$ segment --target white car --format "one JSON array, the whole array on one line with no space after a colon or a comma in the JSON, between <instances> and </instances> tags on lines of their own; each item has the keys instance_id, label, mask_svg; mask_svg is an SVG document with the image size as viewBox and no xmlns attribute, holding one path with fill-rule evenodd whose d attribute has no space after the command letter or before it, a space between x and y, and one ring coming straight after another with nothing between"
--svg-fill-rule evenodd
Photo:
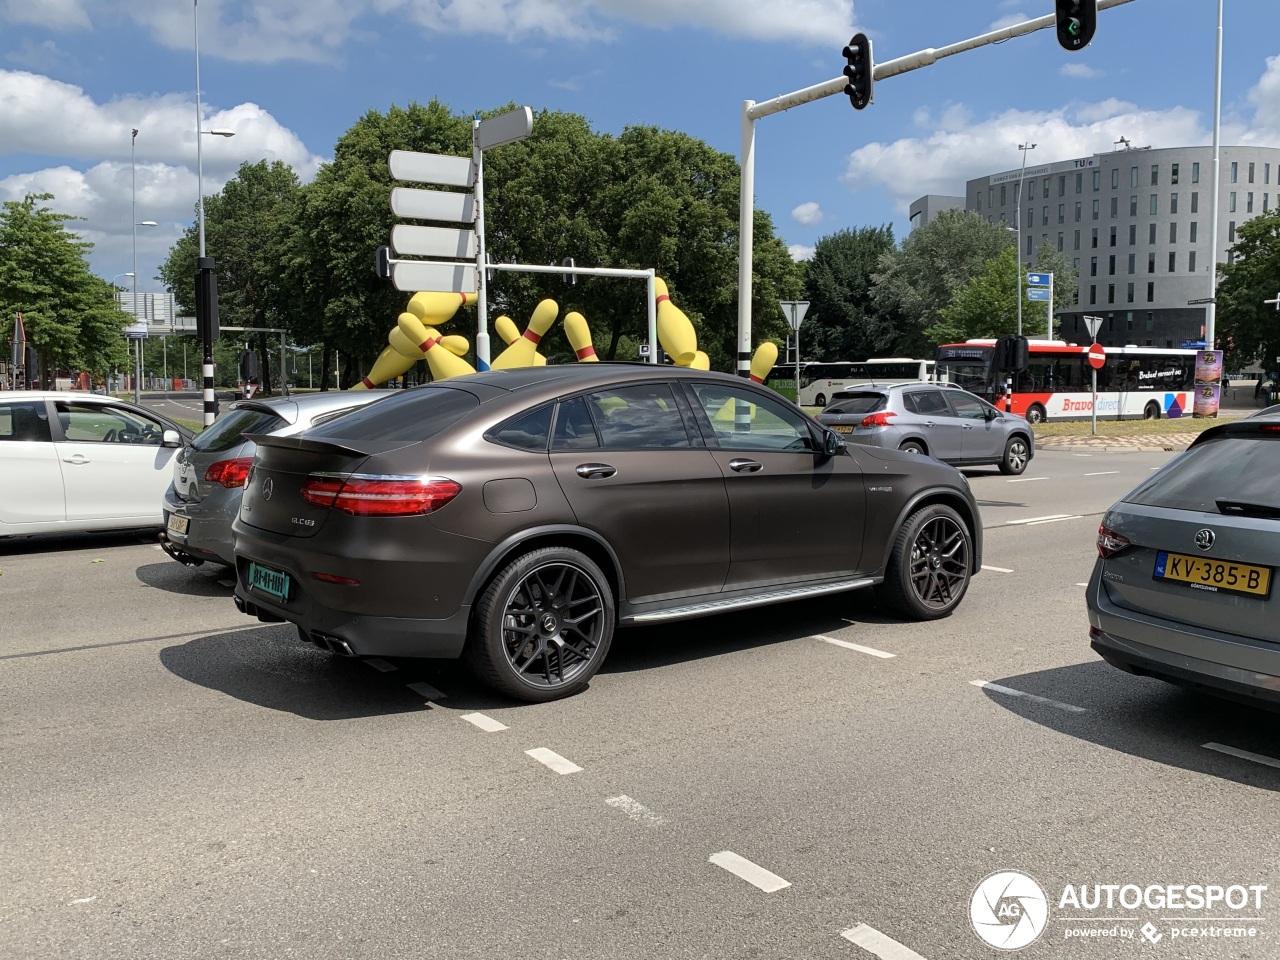
<instances>
[{"instance_id":1,"label":"white car","mask_svg":"<svg viewBox=\"0 0 1280 960\"><path fill-rule=\"evenodd\" d=\"M178 450L193 437L191 430L132 403L82 392L0 391L0 537L162 526L161 504L172 475L172 460Z\"/></svg>"}]
</instances>

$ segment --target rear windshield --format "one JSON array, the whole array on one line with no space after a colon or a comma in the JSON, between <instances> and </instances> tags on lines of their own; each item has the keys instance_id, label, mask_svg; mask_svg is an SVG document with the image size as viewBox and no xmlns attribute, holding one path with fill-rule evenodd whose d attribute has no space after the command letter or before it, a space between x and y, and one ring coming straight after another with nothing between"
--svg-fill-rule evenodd
<instances>
[{"instance_id":1,"label":"rear windshield","mask_svg":"<svg viewBox=\"0 0 1280 960\"><path fill-rule=\"evenodd\" d=\"M1275 481L1280 472L1280 438L1227 436L1192 447L1167 470L1156 475L1125 498L1130 503L1218 513L1217 500L1226 499L1280 509L1280 485Z\"/></svg>"},{"instance_id":2,"label":"rear windshield","mask_svg":"<svg viewBox=\"0 0 1280 960\"><path fill-rule=\"evenodd\" d=\"M195 449L210 452L222 452L243 444L245 433L267 433L285 425L287 421L274 413L254 408L240 408L231 410L217 419L215 423L194 438L192 445Z\"/></svg>"},{"instance_id":3,"label":"rear windshield","mask_svg":"<svg viewBox=\"0 0 1280 960\"><path fill-rule=\"evenodd\" d=\"M429 385L409 390L357 409L310 429L305 436L310 438L339 439L360 439L374 441L411 441L429 438L455 423L480 404L476 396L464 390L442 386Z\"/></svg>"},{"instance_id":4,"label":"rear windshield","mask_svg":"<svg viewBox=\"0 0 1280 960\"><path fill-rule=\"evenodd\" d=\"M839 393L827 407L825 412L831 414L849 414L853 415L873 413L883 409L887 402L886 394L875 392L861 392L857 393Z\"/></svg>"}]
</instances>

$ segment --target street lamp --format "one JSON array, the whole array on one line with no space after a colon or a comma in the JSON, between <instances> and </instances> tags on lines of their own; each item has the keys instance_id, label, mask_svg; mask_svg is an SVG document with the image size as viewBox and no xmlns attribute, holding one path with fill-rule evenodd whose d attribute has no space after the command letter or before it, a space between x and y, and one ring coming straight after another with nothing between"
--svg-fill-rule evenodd
<instances>
[{"instance_id":1,"label":"street lamp","mask_svg":"<svg viewBox=\"0 0 1280 960\"><path fill-rule=\"evenodd\" d=\"M138 128L131 128L131 171L133 238L133 271L127 275L132 278L132 308L135 328L138 323L137 292L137 258L136 254L137 236L137 226L158 226L157 222L148 220L140 222L136 220L136 138L139 132ZM140 339L134 336L135 358L135 375L134 398L135 403L140 403L140 386L142 370L142 355Z\"/></svg>"},{"instance_id":2,"label":"street lamp","mask_svg":"<svg viewBox=\"0 0 1280 960\"><path fill-rule=\"evenodd\" d=\"M1021 217L1023 186L1023 179L1025 172L1027 154L1037 146L1033 143L1021 143L1018 148L1022 153L1022 162L1018 184L1017 209L1016 215L1017 237L1016 263L1017 275L1017 334L1020 338L1022 334L1022 286L1021 281L1023 270L1021 246Z\"/></svg>"}]
</instances>

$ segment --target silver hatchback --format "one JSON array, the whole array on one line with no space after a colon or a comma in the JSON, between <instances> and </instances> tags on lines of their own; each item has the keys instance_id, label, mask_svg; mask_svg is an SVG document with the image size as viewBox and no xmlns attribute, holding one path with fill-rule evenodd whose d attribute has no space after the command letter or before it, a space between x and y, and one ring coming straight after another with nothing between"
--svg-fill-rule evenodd
<instances>
[{"instance_id":1,"label":"silver hatchback","mask_svg":"<svg viewBox=\"0 0 1280 960\"><path fill-rule=\"evenodd\" d=\"M195 437L174 459L173 478L165 494L163 507L166 536L161 545L171 557L192 567L207 562L234 566L232 524L239 510L245 482L257 447L246 435L273 433L287 435L301 432L314 425L392 394L395 390L361 391L330 391L276 398L246 400L233 403L210 427Z\"/></svg>"},{"instance_id":2,"label":"silver hatchback","mask_svg":"<svg viewBox=\"0 0 1280 960\"><path fill-rule=\"evenodd\" d=\"M1086 592L1091 646L1104 660L1128 672L1196 686L1257 702L1280 704L1280 618L1274 582L1280 559L1280 425L1276 417L1258 417L1225 424L1204 431L1188 450L1134 489L1105 513L1097 537L1098 558Z\"/></svg>"},{"instance_id":3,"label":"silver hatchback","mask_svg":"<svg viewBox=\"0 0 1280 960\"><path fill-rule=\"evenodd\" d=\"M1002 473L1022 474L1034 455L1034 435L1025 418L1006 413L954 385L928 382L915 382L845 390L838 393L816 419L842 435L850 442L928 455L956 466L998 465Z\"/></svg>"}]
</instances>

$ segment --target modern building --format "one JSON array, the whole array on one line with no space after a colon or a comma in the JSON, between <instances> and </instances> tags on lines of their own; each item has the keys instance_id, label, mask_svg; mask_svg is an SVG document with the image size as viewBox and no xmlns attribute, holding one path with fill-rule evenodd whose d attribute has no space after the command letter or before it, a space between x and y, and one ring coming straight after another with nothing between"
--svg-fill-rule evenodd
<instances>
[{"instance_id":1,"label":"modern building","mask_svg":"<svg viewBox=\"0 0 1280 960\"><path fill-rule=\"evenodd\" d=\"M965 198L957 196L933 195L927 195L918 199L911 204L909 210L910 225L912 230L933 220L943 211L953 209L963 209L965 205Z\"/></svg>"},{"instance_id":2,"label":"modern building","mask_svg":"<svg viewBox=\"0 0 1280 960\"><path fill-rule=\"evenodd\" d=\"M1105 345L1177 346L1203 338L1214 263L1227 261L1240 223L1280 206L1280 147L1220 146L1218 224L1209 223L1213 177L1212 147L1134 148L1122 139L1120 148L1112 152L1012 169L967 181L963 208L1019 231L1021 260L1034 269L1040 244L1047 242L1071 259L1079 274L1077 304L1057 310L1059 336L1070 342L1089 342L1084 315L1104 317L1098 340ZM1024 333L1041 328L1024 318Z\"/></svg>"}]
</instances>

